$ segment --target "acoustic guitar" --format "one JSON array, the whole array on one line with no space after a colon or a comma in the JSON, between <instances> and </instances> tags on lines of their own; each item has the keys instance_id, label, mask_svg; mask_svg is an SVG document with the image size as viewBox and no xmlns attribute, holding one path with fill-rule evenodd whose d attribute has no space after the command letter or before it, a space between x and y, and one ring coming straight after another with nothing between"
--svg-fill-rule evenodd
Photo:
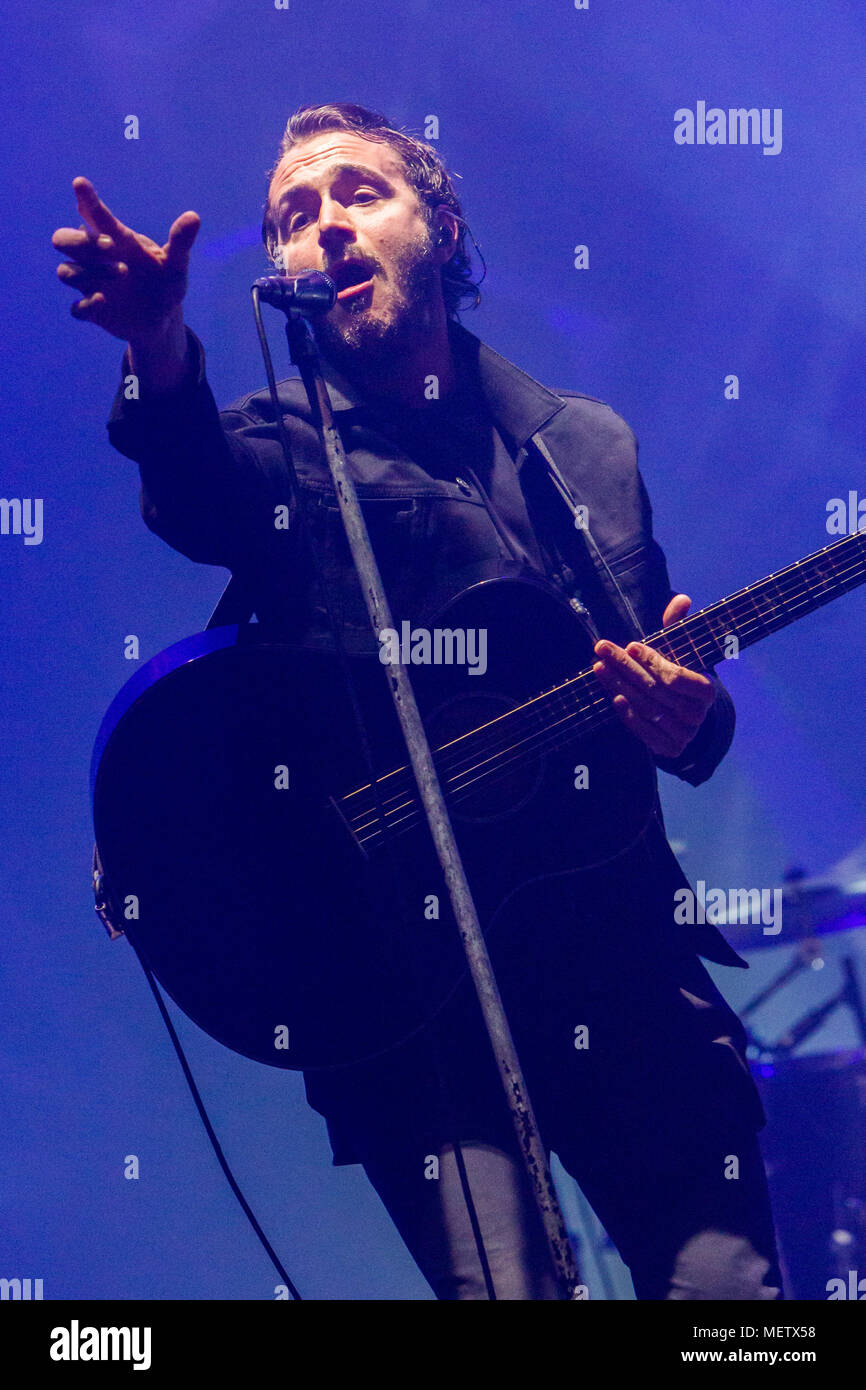
<instances>
[{"instance_id":1,"label":"acoustic guitar","mask_svg":"<svg viewBox=\"0 0 866 1390\"><path fill-rule=\"evenodd\" d=\"M386 650L349 657L375 775L370 777L340 661L327 643L299 646L273 638L261 623L216 627L177 643L138 669L105 715L94 749L91 777L95 832L112 917L183 1012L217 1040L252 1059L288 1069L330 1068L375 1056L416 1033L448 999L466 972L459 940L387 686ZM621 724L592 670L592 644L576 612L543 578L475 578L428 623L440 661L410 666L412 680L494 968L509 957L516 933L539 930L531 908L541 880L571 882L579 898L599 874L610 873L658 820L654 763L646 747ZM646 638L645 643L689 669L704 671L866 581L866 533L860 531ZM485 669L459 658L466 633L485 636Z\"/></svg>"}]
</instances>

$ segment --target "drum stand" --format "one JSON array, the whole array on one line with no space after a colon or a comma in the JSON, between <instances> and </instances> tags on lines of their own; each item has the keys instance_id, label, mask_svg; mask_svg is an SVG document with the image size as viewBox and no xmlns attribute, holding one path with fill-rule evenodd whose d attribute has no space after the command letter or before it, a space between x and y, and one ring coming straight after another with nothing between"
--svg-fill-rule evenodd
<instances>
[{"instance_id":1,"label":"drum stand","mask_svg":"<svg viewBox=\"0 0 866 1390\"><path fill-rule=\"evenodd\" d=\"M866 1049L866 1012L853 958L846 955L842 961L844 983L835 994L793 1024L773 1043L763 1042L747 1027L748 1041L759 1052L761 1061L770 1061L789 1055L839 1007L847 1005L853 1013L862 1045ZM794 959L763 989L740 1010L740 1017L744 1020L786 985L820 958L820 944L817 938L811 937L801 941Z\"/></svg>"},{"instance_id":2,"label":"drum stand","mask_svg":"<svg viewBox=\"0 0 866 1390\"><path fill-rule=\"evenodd\" d=\"M840 1007L847 1006L852 1011L862 1047L866 1052L866 1012L853 957L845 956L842 960L843 983L838 991L792 1024L772 1043L763 1042L746 1024L748 1040L758 1053L760 1062L771 1064L791 1057L797 1047ZM853 1263L860 1265L859 1258L866 1247L866 1193L851 1190L851 1174L846 1181L840 1179L832 1184L832 1227L828 1243L834 1273L847 1289ZM771 982L755 995L739 1013L743 1021L820 958L821 946L818 937L808 936L800 941L795 956Z\"/></svg>"}]
</instances>

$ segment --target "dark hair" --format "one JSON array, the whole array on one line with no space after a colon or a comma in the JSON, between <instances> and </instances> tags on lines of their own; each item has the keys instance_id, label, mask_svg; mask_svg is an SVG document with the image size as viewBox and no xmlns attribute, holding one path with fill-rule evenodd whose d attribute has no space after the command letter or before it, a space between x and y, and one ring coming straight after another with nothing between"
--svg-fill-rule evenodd
<instances>
[{"instance_id":1,"label":"dark hair","mask_svg":"<svg viewBox=\"0 0 866 1390\"><path fill-rule=\"evenodd\" d=\"M464 243L468 226L463 219L461 206L453 187L451 177L437 151L429 144L393 127L383 115L353 103L341 102L301 108L290 117L281 140L277 160L267 174L268 192L275 171L287 152L302 141L332 130L344 130L359 134L363 138L388 144L399 156L404 168L406 180L416 191L426 223L432 232L436 207L445 206L458 220L458 235L454 254L442 268L443 299L448 317L455 318L464 299L471 298L475 308L480 301L480 293L471 276L471 262ZM266 193L261 238L273 260L277 249L277 232Z\"/></svg>"}]
</instances>

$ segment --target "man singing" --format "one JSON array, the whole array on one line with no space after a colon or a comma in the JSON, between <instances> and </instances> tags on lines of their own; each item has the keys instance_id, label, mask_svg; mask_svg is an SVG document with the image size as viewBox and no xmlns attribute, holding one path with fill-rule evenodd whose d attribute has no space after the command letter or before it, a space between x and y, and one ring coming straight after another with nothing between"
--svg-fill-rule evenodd
<instances>
[{"instance_id":1,"label":"man singing","mask_svg":"<svg viewBox=\"0 0 866 1390\"><path fill-rule=\"evenodd\" d=\"M680 620L691 600L672 590L638 469L635 437L620 416L592 397L545 388L469 333L456 317L464 298L474 297L460 204L438 152L363 107L342 103L301 109L288 123L268 185L263 234L271 259L289 275L314 267L334 277L338 302L313 325L348 462L358 489L395 620L411 619L431 592L460 591L459 575L478 562L502 560L545 578L584 609L595 643L596 673L625 727L649 749L657 766L697 786L711 775L732 742L734 719L731 699L717 679L677 665L633 638ZM744 1058L745 1033L698 958L743 966L713 927L674 925L674 891L685 883L657 815L636 847L598 878L539 881L531 910L545 932L525 931L511 966L533 989L503 993L544 1143L577 1180L627 1264L639 1299L775 1299L781 1282L757 1132L765 1118ZM259 619L315 627L322 615L311 574L274 535L274 504L293 501L267 392L252 393L219 414L206 381L203 346L184 323L181 309L199 217L187 211L174 222L164 247L118 222L85 178L73 182L83 227L55 232L59 276L77 292L71 313L128 342L122 373L138 377L137 400L118 390L109 424L111 442L141 468L142 513L149 528L194 561L228 567L249 585ZM361 1163L438 1299L547 1299L557 1297L541 1231L478 1006L460 994L421 1035L370 1063L305 1077L309 1102L326 1117L335 1164ZM304 486L325 498L330 478L301 382L293 377L278 386L285 423ZM370 629L336 507L325 507L319 540L347 628ZM593 550L551 481L551 463L588 508ZM583 1054L569 1043L578 1021L592 1040ZM472 1192L466 1201L455 1142Z\"/></svg>"}]
</instances>

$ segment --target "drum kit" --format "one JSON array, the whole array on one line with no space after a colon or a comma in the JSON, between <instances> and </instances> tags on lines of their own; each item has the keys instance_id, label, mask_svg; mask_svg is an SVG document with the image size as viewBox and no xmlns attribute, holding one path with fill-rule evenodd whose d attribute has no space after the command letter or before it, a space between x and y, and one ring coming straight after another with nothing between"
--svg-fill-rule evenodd
<instances>
[{"instance_id":1,"label":"drum kit","mask_svg":"<svg viewBox=\"0 0 866 1390\"><path fill-rule=\"evenodd\" d=\"M744 955L762 983L751 997L735 1006L748 1034L750 1063L769 1121L761 1137L789 1298L815 1300L866 1296L866 1012L858 975L858 955L863 966L866 947L866 843L818 879L794 868L787 873L782 897L784 930L781 936L756 935L753 923L731 917L718 923L729 942ZM796 1012L778 1033L781 1000ZM768 1022L773 1020L775 1036L766 1036Z\"/></svg>"}]
</instances>

